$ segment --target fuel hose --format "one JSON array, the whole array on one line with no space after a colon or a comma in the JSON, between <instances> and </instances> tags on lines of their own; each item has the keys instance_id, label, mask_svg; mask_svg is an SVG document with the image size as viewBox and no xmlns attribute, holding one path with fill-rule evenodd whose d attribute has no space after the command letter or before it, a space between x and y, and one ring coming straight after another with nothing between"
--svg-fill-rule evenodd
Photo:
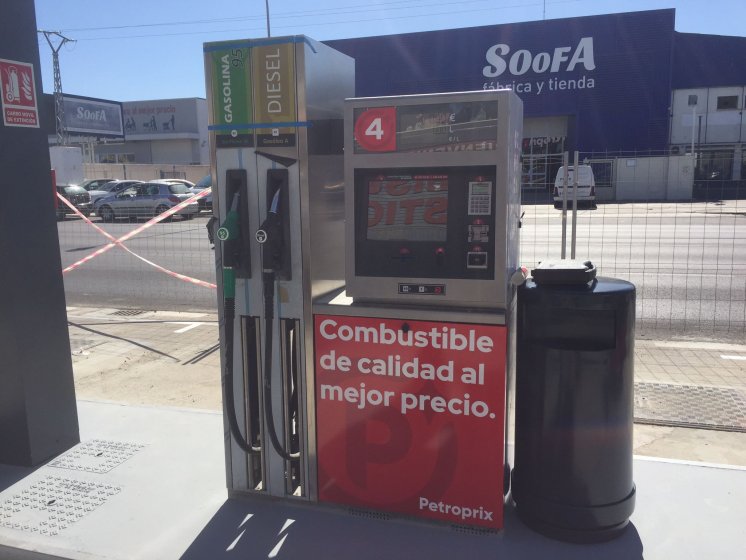
<instances>
[{"instance_id":1,"label":"fuel hose","mask_svg":"<svg viewBox=\"0 0 746 560\"><path fill-rule=\"evenodd\" d=\"M225 360L223 388L229 427L234 440L241 449L248 454L257 454L261 453L261 448L252 446L250 442L242 435L238 422L235 405L233 363L234 359L234 333L235 311L235 297L224 297L224 311L223 315L224 319L225 347Z\"/></svg>"},{"instance_id":2,"label":"fuel hose","mask_svg":"<svg viewBox=\"0 0 746 560\"><path fill-rule=\"evenodd\" d=\"M264 405L267 431L272 445L278 455L287 461L294 461L300 459L300 452L292 453L285 449L280 442L277 434L272 411L271 393L272 387L272 359L274 311L274 296L276 281L276 271L280 265L283 248L280 219L278 210L280 191L278 190L274 196L266 219L259 230L265 233L259 237L263 238L262 247L263 282L265 321L264 378L263 388L264 396Z\"/></svg>"}]
</instances>

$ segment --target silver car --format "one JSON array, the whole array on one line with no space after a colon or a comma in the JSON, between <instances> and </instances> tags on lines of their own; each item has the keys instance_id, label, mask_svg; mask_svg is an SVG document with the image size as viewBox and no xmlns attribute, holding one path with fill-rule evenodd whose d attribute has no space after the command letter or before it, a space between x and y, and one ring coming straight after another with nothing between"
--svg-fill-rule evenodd
<instances>
[{"instance_id":1,"label":"silver car","mask_svg":"<svg viewBox=\"0 0 746 560\"><path fill-rule=\"evenodd\" d=\"M91 189L87 189L91 197L92 204L93 203L100 198L108 196L138 184L142 183L142 181L132 180L112 180Z\"/></svg>"},{"instance_id":2,"label":"silver car","mask_svg":"<svg viewBox=\"0 0 746 560\"><path fill-rule=\"evenodd\" d=\"M94 212L105 222L112 222L118 218L130 218L151 217L162 213L194 195L185 185L161 182L148 182L137 184L113 195L100 198L94 203ZM197 202L193 202L176 213L184 219L192 219L199 211Z\"/></svg>"}]
</instances>

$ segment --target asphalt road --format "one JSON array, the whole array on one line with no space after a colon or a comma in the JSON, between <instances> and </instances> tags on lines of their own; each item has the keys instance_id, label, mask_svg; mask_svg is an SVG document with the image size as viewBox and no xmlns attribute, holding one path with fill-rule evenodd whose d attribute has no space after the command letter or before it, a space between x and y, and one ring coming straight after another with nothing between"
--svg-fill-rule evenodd
<instances>
[{"instance_id":1,"label":"asphalt road","mask_svg":"<svg viewBox=\"0 0 746 560\"><path fill-rule=\"evenodd\" d=\"M725 203L599 204L598 209L578 211L576 257L593 260L601 274L630 280L637 286L637 314L639 324L677 332L743 334L746 330L746 201L733 201ZM64 275L68 305L173 310L215 310L216 290L195 285L170 277L117 247ZM209 282L215 283L214 256L207 239L205 226L208 216L204 213L193 220L157 224L125 243L131 250L167 269ZM526 205L521 231L521 262L530 268L543 259L560 257L561 212L548 205ZM78 219L69 218L59 224L62 266L69 265L108 243L98 232ZM143 223L100 224L94 216L94 221L117 238ZM568 214L567 251L570 255L571 219Z\"/></svg>"},{"instance_id":2,"label":"asphalt road","mask_svg":"<svg viewBox=\"0 0 746 560\"><path fill-rule=\"evenodd\" d=\"M115 247L64 275L67 304L98 307L164 310L176 310L215 311L217 302L215 289L198 286L172 277L139 260L119 247ZM157 223L125 243L128 248L139 255L169 270L214 284L215 280L214 253L208 241L206 226L209 215L204 212L190 221L175 220L167 223ZM80 219L68 217L64 222L58 222L62 268L67 267L108 244L107 239ZM117 238L144 224L145 220L134 223L119 220L115 223L102 223L95 216L91 219L100 227Z\"/></svg>"},{"instance_id":3,"label":"asphalt road","mask_svg":"<svg viewBox=\"0 0 746 560\"><path fill-rule=\"evenodd\" d=\"M599 205L597 209L580 211L578 215L576 257L582 260L590 259L598 268L600 274L629 280L637 286L637 323L675 332L744 335L746 326L746 201L732 201L724 203ZM555 258L561 255L561 213L550 206L527 206L521 236L521 262L534 264L547 256ZM570 256L571 218L568 214L567 239L567 255Z\"/></svg>"}]
</instances>

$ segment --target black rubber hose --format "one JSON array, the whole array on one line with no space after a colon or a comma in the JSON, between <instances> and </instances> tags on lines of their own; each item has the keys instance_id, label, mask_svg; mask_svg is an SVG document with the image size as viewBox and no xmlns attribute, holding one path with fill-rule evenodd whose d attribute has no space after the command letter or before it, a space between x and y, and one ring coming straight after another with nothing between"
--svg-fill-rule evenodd
<instances>
[{"instance_id":1,"label":"black rubber hose","mask_svg":"<svg viewBox=\"0 0 746 560\"><path fill-rule=\"evenodd\" d=\"M234 353L233 349L235 309L235 298L225 298L224 303L224 331L226 344L225 347L225 369L223 385L224 399L230 430L234 440L241 449L246 453L251 455L261 453L261 448L253 447L241 433L236 413L235 404L233 369Z\"/></svg>"},{"instance_id":2,"label":"black rubber hose","mask_svg":"<svg viewBox=\"0 0 746 560\"><path fill-rule=\"evenodd\" d=\"M272 349L274 306L275 273L270 271L263 272L264 290L265 314L265 342L264 365L264 406L267 429L271 443L275 450L281 457L287 461L297 461L300 457L300 453L290 453L282 447L276 432L272 410L271 393L272 363Z\"/></svg>"}]
</instances>

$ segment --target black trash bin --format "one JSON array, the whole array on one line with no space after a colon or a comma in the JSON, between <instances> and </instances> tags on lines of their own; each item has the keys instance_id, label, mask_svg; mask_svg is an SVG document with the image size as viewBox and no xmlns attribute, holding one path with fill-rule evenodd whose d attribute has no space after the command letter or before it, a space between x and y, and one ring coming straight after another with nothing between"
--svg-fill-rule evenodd
<instances>
[{"instance_id":1,"label":"black trash bin","mask_svg":"<svg viewBox=\"0 0 746 560\"><path fill-rule=\"evenodd\" d=\"M558 261L532 271L534 278L519 288L517 318L515 456L512 478L512 495L519 517L531 528L550 537L571 542L599 542L617 537L626 527L635 505L635 487L632 476L633 442L633 356L635 310L635 287L631 283L616 279L595 277L595 269L590 262Z\"/></svg>"}]
</instances>

